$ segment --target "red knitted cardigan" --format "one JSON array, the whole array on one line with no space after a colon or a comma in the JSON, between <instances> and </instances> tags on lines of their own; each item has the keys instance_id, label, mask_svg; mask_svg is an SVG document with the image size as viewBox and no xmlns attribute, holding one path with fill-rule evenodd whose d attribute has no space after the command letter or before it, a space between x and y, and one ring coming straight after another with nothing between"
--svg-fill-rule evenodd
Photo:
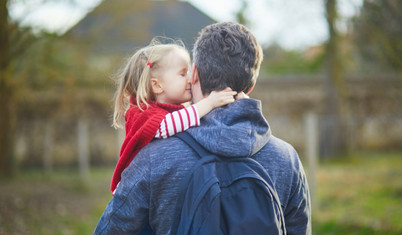
<instances>
[{"instance_id":1,"label":"red knitted cardigan","mask_svg":"<svg viewBox=\"0 0 402 235\"><path fill-rule=\"evenodd\" d=\"M121 179L121 175L125 168L127 168L139 150L152 141L155 136L160 124L167 114L178 110L185 107L181 105L164 104L153 101L148 101L149 105L148 109L144 104L140 107L144 110L140 110L137 104L136 99L132 97L130 100L131 106L127 111L125 115L125 125L126 135L120 151L120 156L113 174L111 185L111 190L113 193Z\"/></svg>"}]
</instances>

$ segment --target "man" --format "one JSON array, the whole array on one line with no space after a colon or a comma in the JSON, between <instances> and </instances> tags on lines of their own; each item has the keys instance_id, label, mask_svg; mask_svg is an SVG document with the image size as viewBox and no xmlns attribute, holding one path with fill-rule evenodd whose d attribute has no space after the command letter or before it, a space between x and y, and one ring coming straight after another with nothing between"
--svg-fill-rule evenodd
<instances>
[{"instance_id":1,"label":"man","mask_svg":"<svg viewBox=\"0 0 402 235\"><path fill-rule=\"evenodd\" d=\"M252 99L240 99L235 102L226 106L214 110L202 119L200 127L192 128L187 131L191 136L205 148L214 154L227 157L236 157L247 156L256 160L268 171L277 191L284 214L287 234L311 234L310 199L306 177L303 168L296 152L291 145L273 136L269 126L262 114L260 101ZM198 159L196 153L187 145L178 138L172 137L164 140L155 140L142 149L136 156L131 164L123 173L121 182L98 224L95 234L113 234L140 233L148 224L155 234L168 234L174 230L173 226L181 208L175 207L180 197L183 182L192 167ZM194 46L193 53L192 89L193 101L197 102L214 90L221 90L229 86L235 91L248 93L255 84L262 59L262 50L255 38L246 27L236 23L225 22L207 26L201 32Z\"/></svg>"}]
</instances>

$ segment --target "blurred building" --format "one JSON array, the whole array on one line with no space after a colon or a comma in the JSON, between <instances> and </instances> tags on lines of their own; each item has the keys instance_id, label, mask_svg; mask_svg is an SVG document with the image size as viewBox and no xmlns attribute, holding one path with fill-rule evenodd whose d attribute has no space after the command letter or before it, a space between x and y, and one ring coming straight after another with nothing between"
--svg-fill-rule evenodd
<instances>
[{"instance_id":1,"label":"blurred building","mask_svg":"<svg viewBox=\"0 0 402 235\"><path fill-rule=\"evenodd\" d=\"M163 1L141 1L119 0L105 0L91 12L81 21L65 34L66 36L78 41L86 43L91 46L93 53L100 54L124 54L140 47L147 45L154 36L163 36L175 39L181 39L189 50L195 41L199 31L205 26L215 22L212 19L189 3L184 1L171 0Z\"/></svg>"}]
</instances>

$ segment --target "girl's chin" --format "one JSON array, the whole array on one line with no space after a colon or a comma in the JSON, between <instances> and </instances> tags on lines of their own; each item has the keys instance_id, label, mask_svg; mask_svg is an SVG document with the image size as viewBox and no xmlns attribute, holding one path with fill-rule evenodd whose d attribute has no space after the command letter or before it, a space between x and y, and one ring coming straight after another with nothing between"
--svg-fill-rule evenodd
<instances>
[{"instance_id":1,"label":"girl's chin","mask_svg":"<svg viewBox=\"0 0 402 235\"><path fill-rule=\"evenodd\" d=\"M184 96L184 97L186 101L187 103L187 101L191 101L192 99L191 93L189 92L190 93L186 93Z\"/></svg>"},{"instance_id":2,"label":"girl's chin","mask_svg":"<svg viewBox=\"0 0 402 235\"><path fill-rule=\"evenodd\" d=\"M192 101L190 97L189 99L182 100L184 101L181 103L191 103Z\"/></svg>"},{"instance_id":3,"label":"girl's chin","mask_svg":"<svg viewBox=\"0 0 402 235\"><path fill-rule=\"evenodd\" d=\"M182 105L185 107L188 107L193 104L192 103L191 101L188 101L181 104Z\"/></svg>"}]
</instances>

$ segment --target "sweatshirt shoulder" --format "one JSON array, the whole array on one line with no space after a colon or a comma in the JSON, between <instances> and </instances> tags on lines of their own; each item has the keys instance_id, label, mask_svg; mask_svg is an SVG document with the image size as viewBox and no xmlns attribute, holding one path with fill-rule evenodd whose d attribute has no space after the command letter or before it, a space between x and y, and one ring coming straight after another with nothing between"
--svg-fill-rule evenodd
<instances>
[{"instance_id":1,"label":"sweatshirt shoulder","mask_svg":"<svg viewBox=\"0 0 402 235\"><path fill-rule=\"evenodd\" d=\"M267 148L273 151L277 151L279 155L280 154L287 155L294 158L294 157L298 158L298 156L297 152L293 146L289 143L283 140L272 135L266 146L266 148Z\"/></svg>"},{"instance_id":2,"label":"sweatshirt shoulder","mask_svg":"<svg viewBox=\"0 0 402 235\"><path fill-rule=\"evenodd\" d=\"M286 177L292 177L298 175L304 171L299 156L297 152L293 146L287 142L281 139L274 136L272 136L268 142L259 153L256 154L256 160L261 161L266 168L279 174L286 174Z\"/></svg>"},{"instance_id":3,"label":"sweatshirt shoulder","mask_svg":"<svg viewBox=\"0 0 402 235\"><path fill-rule=\"evenodd\" d=\"M191 148L186 144L178 138L173 136L165 139L154 139L148 144L137 154L136 158L144 155L148 158L150 158L151 164L152 166L161 169L165 168L169 169L173 166L178 165L186 165L191 164L192 160L197 157L196 156Z\"/></svg>"}]
</instances>

